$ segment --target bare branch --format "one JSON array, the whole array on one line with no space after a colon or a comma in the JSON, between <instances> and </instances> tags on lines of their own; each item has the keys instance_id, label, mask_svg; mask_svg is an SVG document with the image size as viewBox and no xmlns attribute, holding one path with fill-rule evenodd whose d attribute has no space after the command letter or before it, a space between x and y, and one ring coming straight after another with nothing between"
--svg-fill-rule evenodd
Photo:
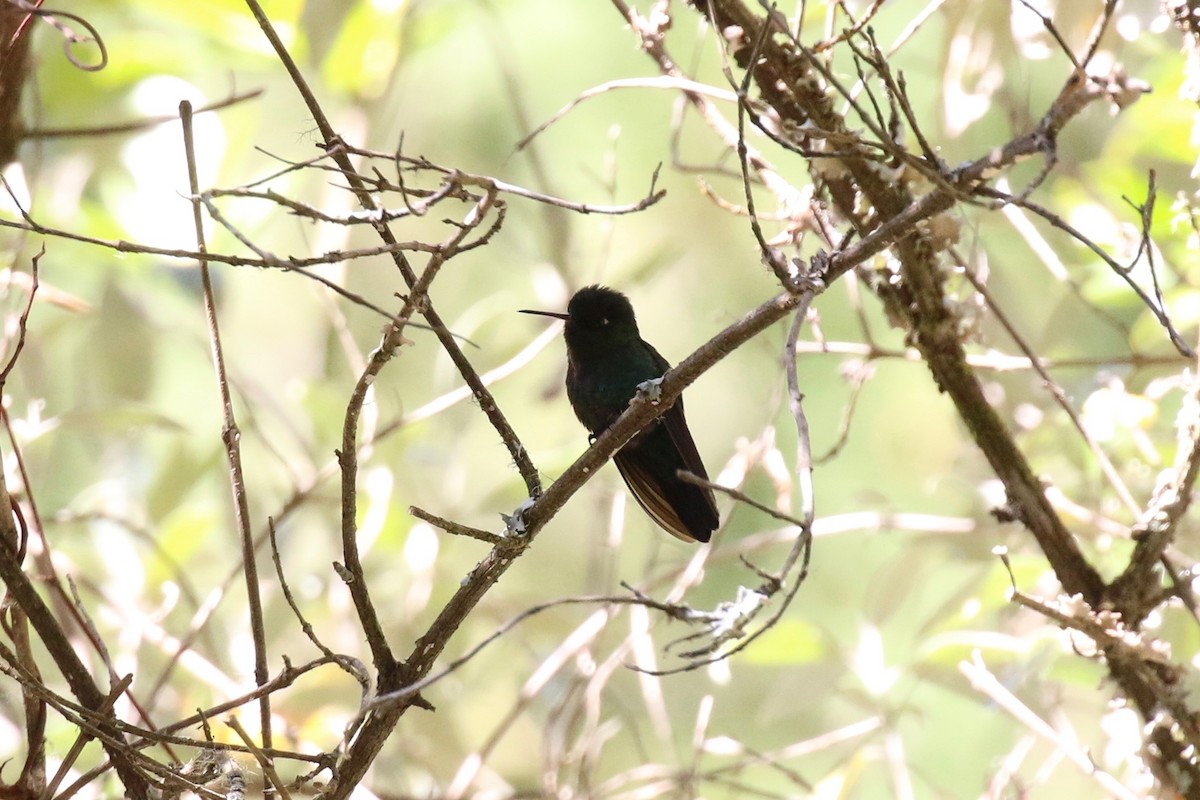
<instances>
[{"instance_id":1,"label":"bare branch","mask_svg":"<svg viewBox=\"0 0 1200 800\"><path fill-rule=\"evenodd\" d=\"M242 552L242 563L247 589L250 620L255 649L255 679L260 687L269 681L268 658L255 550L249 515L249 506L241 456L240 434L234 413L217 318L216 304L207 260L202 256L199 263L206 319L223 418L222 438L225 444L234 503L234 511ZM191 104L186 100L181 102L180 109L190 188L193 196L192 208L198 251L203 254L207 252L199 197L193 136ZM269 695L262 695L259 704L260 734L264 747L272 747L271 713Z\"/></svg>"}]
</instances>

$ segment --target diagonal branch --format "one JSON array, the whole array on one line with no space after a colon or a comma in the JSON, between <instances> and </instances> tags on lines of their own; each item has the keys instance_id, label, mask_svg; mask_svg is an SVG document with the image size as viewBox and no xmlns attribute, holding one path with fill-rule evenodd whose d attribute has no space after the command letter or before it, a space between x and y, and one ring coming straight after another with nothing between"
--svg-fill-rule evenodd
<instances>
[{"instance_id":1,"label":"diagonal branch","mask_svg":"<svg viewBox=\"0 0 1200 800\"><path fill-rule=\"evenodd\" d=\"M537 471L509 422L427 297L409 298L437 336L440 344L471 389L480 407L504 442L530 493L537 494L541 487ZM378 212L378 206L363 178L355 168L341 140L298 67L278 35L258 0L246 0L249 9L300 93L324 140L324 148L334 160L362 208L369 212ZM390 254L406 285L412 290L417 286L418 277L402 251L392 250ZM385 220L373 215L372 226L386 246L395 248L397 241Z\"/></svg>"}]
</instances>

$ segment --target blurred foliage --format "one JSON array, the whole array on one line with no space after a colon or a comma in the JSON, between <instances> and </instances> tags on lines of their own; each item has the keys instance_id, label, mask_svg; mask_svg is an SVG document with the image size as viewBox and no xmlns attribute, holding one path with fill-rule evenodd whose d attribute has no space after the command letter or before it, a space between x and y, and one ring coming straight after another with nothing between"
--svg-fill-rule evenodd
<instances>
[{"instance_id":1,"label":"blurred foliage","mask_svg":"<svg viewBox=\"0 0 1200 800\"><path fill-rule=\"evenodd\" d=\"M1010 758L1031 798L1102 796L1099 786L972 687L958 665L979 657L1017 697L1104 768L1124 778L1140 720L1106 703L1102 669L1073 652L1073 638L1007 600L1011 579L992 548L1007 546L1021 590L1052 595L1054 577L1024 531L992 519L991 474L919 362L880 357L856 402L845 444L816 470L818 519L835 521L816 542L811 573L784 621L742 654L705 670L656 679L624 668L679 663L664 647L686 631L641 611L619 610L549 678L537 671L599 607L561 606L532 617L425 694L439 709L403 719L369 782L383 797L528 792L654 796L655 777L730 768L689 789L663 782L663 795L863 797L978 796ZM639 215L586 217L512 198L505 226L488 246L456 258L434 285L433 300L481 373L508 362L544 329L516 308L562 308L572 289L600 280L632 295L645 337L674 362L776 290L743 220L705 197L695 171L733 205L744 203L735 161L673 95L649 89L617 89L582 104L518 153L515 142L588 87L655 72L608 3L545 3L528 0L282 0L263 4L343 137L584 202L627 203L641 198L658 163L667 199ZM114 661L160 725L253 688L253 661L214 378L195 264L5 230L3 241L15 271L46 245L27 345L4 398L58 573L71 576ZM216 266L221 332L235 395L255 531L305 490L279 531L283 567L303 612L328 647L366 659L345 588L329 565L340 558L336 478L329 479L348 395L384 321L292 272ZM110 125L256 89L260 96L196 118L200 176L206 187L244 185L318 153L314 125L242 2L80 1L71 7L103 33L111 63L86 74L64 59L55 30L37 30L35 80L27 115L33 129ZM1143 304L1091 253L1050 228L1034 226L1068 280L1052 278L1042 253L1002 213L960 211L961 251L1037 354L1064 362L1052 372L1140 501L1173 455L1182 363ZM1179 99L1184 62L1156 2L1127 2L1101 48L1155 91L1118 115L1097 104L1064 131L1057 169L1035 196L1123 259L1136 251L1138 212L1155 169L1157 272L1174 319L1192 342L1200 319L1194 233L1170 206L1193 191L1195 105ZM492 531L525 493L496 434L469 400L404 426L375 447L360 476L362 558L389 637L404 653L484 552L481 543L436 532L406 513L410 504ZM977 157L1035 123L1070 71L1065 59L1022 3L943 3L896 53L927 135L950 164ZM194 244L180 129L176 121L133 133L30 139L6 175L38 223L94 237L187 249ZM627 499L609 467L567 506L455 637L452 658L528 607L564 596L619 593L622 580L661 597L696 552L662 534ZM1110 523L1064 514L1102 570L1119 567L1130 545L1113 532L1136 518L1109 489L1087 448L1032 370L985 369L989 391L1039 471L1079 507L1098 510ZM764 435L791 465L797 444L779 369L782 326L725 359L687 392L691 427L713 475ZM587 446L561 389L566 358L559 339L493 390L548 483ZM274 705L281 747L330 750L358 709L358 687L328 666L305 676ZM461 380L430 334L410 330L413 340L379 382L370 412L389 424L460 387ZM223 199L221 209L248 238L276 253L302 256L372 244L367 232L314 224L252 200ZM728 520L688 602L708 608L757 580L732 555L736 542L779 529L777 520L722 500ZM845 353L805 354L799 367L817 455L837 444L852 391ZM844 279L816 305L825 341L904 349L875 300ZM259 553L272 669L317 655L286 606L265 547ZM680 3L667 46L697 79L725 86L712 40ZM403 282L380 256L318 269L389 311ZM351 199L334 176L306 171L280 181L290 197L321 209L349 211ZM1044 3L1073 47L1084 42L1101 3ZM0 754L23 751L19 692L0 683ZM873 21L885 48L926 8L926 1L892 0ZM1197 628L1171 610L1159 629L1184 664L1197 653ZM1017 353L989 313L979 311L975 353ZM69 750L74 729L51 716L51 761ZM805 166L756 139L796 183L806 183ZM827 4L807 3L806 39L822 37ZM745 490L771 505L776 487L756 470ZM752 555L760 565L776 563L788 544L785 537ZM212 228L211 250L243 252L232 234ZM437 219L398 226L400 239L427 236ZM1180 549L1198 550L1196 525L1185 524ZM482 749L485 767L468 783L470 757ZM4 308L18 311L27 294L11 288ZM835 72L851 84L853 65L835 58ZM1014 186L1037 175L1035 163L1013 175ZM653 646L639 640L628 637L651 623ZM1132 278L1150 287L1144 263Z\"/></svg>"}]
</instances>

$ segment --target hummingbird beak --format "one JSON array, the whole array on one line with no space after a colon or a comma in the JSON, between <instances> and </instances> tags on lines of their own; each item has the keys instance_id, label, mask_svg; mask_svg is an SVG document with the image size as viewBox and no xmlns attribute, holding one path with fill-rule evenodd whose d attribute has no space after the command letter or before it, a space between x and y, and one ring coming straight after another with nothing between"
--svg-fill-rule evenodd
<instances>
[{"instance_id":1,"label":"hummingbird beak","mask_svg":"<svg viewBox=\"0 0 1200 800\"><path fill-rule=\"evenodd\" d=\"M569 320L569 314L536 310L523 309L518 312L534 315L537 315L551 317L563 320Z\"/></svg>"}]
</instances>

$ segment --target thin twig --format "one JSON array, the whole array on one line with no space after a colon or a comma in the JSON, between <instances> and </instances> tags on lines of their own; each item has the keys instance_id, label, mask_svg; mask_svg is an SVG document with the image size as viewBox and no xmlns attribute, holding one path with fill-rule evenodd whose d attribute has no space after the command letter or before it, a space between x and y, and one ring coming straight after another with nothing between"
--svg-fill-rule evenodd
<instances>
[{"instance_id":1,"label":"thin twig","mask_svg":"<svg viewBox=\"0 0 1200 800\"><path fill-rule=\"evenodd\" d=\"M39 286L39 277L38 268L40 259L45 253L44 243L37 254L31 258L30 281L27 301L17 321L17 341L9 358L2 370L0 370L0 392L5 387L8 377L14 368L25 345L29 318Z\"/></svg>"},{"instance_id":2,"label":"thin twig","mask_svg":"<svg viewBox=\"0 0 1200 800\"><path fill-rule=\"evenodd\" d=\"M220 336L215 297L206 257L207 253L199 195L192 122L193 112L189 101L180 102L180 111L198 252L202 254L199 263L205 314L223 419L222 439L225 445L234 503L234 514L241 545L242 561L248 597L248 607L255 654L255 681L261 687L269 681L265 628L253 536L250 525L248 499L241 457L240 434L234 412ZM270 696L265 693L259 700L260 735L265 748L272 747Z\"/></svg>"},{"instance_id":3,"label":"thin twig","mask_svg":"<svg viewBox=\"0 0 1200 800\"><path fill-rule=\"evenodd\" d=\"M440 517L415 506L409 506L409 514L449 533L475 539L495 546L503 542L504 537L479 529L470 527L457 522Z\"/></svg>"},{"instance_id":4,"label":"thin twig","mask_svg":"<svg viewBox=\"0 0 1200 800\"><path fill-rule=\"evenodd\" d=\"M95 126L73 127L31 127L23 131L22 138L43 140L63 138L96 137L133 133L155 127L161 124L173 122L178 119L178 113L172 113L146 117L128 122ZM255 99L262 95L264 90L256 89L242 93L233 94L222 100L207 104L194 110L195 115L220 110L247 101Z\"/></svg>"},{"instance_id":5,"label":"thin twig","mask_svg":"<svg viewBox=\"0 0 1200 800\"><path fill-rule=\"evenodd\" d=\"M237 717L232 715L226 719L226 724L235 731L262 769L269 788L263 793L268 797L273 793L278 793L283 800L291 800L291 796L284 781L280 777L275 770L272 757L259 748L241 724Z\"/></svg>"}]
</instances>

